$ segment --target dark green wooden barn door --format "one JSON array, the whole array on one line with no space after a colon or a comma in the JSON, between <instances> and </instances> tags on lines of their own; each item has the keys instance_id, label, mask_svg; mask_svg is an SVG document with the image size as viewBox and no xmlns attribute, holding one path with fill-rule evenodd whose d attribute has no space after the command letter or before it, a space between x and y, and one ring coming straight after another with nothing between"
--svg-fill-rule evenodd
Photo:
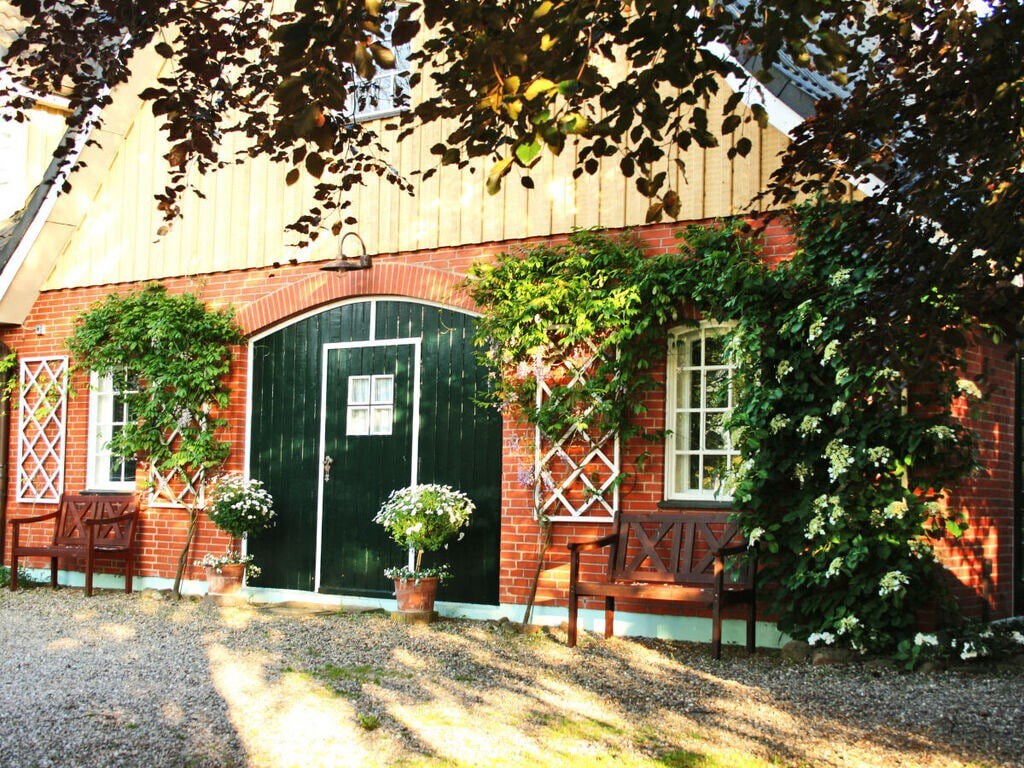
<instances>
[{"instance_id":1,"label":"dark green wooden barn door","mask_svg":"<svg viewBox=\"0 0 1024 768\"><path fill-rule=\"evenodd\" d=\"M373 522L374 515L392 490L409 485L414 479L418 341L402 343L374 342L325 348L323 467L320 520L320 591L372 596L388 596L393 589L383 575L383 568L402 562L382 527Z\"/></svg>"},{"instance_id":2,"label":"dark green wooden barn door","mask_svg":"<svg viewBox=\"0 0 1024 768\"><path fill-rule=\"evenodd\" d=\"M338 354L341 348L355 349L355 341L371 348L410 339L420 340L420 393L416 434L416 481L448 484L467 492L478 507L465 538L443 552L425 556L426 564L450 563L456 577L439 593L439 600L497 605L500 529L501 420L498 411L477 405L488 385L486 371L476 363L471 342L475 320L465 313L402 299L369 299L336 306L300 319L253 342L250 460L250 475L263 480L274 497L278 526L250 542L250 548L264 572L254 586L312 591L318 587L349 592L326 569L333 568L342 574L340 552L366 550L368 573L372 551L378 553L380 568L404 562L404 554L375 526L365 527L376 507L370 496L410 484L411 472L395 468L401 463L368 462L358 484L339 482L349 450L347 441L339 453L325 452L335 460L327 487L322 487L323 440L346 431L347 389L332 385L336 400L324 406L324 370L329 357L332 380L340 381L341 367L355 364ZM352 493L355 506L363 505L359 523L346 526L328 516L322 530L320 513L322 502L344 514L347 493ZM380 581L360 589L387 588L381 574Z\"/></svg>"}]
</instances>

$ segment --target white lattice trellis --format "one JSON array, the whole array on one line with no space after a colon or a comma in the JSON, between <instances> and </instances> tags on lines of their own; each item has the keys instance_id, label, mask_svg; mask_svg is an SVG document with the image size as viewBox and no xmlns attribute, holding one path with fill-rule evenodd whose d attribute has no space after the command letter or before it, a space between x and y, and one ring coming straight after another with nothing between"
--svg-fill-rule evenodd
<instances>
[{"instance_id":1,"label":"white lattice trellis","mask_svg":"<svg viewBox=\"0 0 1024 768\"><path fill-rule=\"evenodd\" d=\"M19 380L19 427L17 477L17 500L21 502L44 503L57 503L63 491L64 483L68 357L26 358L20 361Z\"/></svg>"},{"instance_id":2,"label":"white lattice trellis","mask_svg":"<svg viewBox=\"0 0 1024 768\"><path fill-rule=\"evenodd\" d=\"M148 505L152 508L176 508L187 507L195 504L201 508L204 504L205 470L199 469L183 478L182 473L172 469L162 472L150 463L148 471L150 489ZM167 445L173 444L180 436L176 429L168 438Z\"/></svg>"},{"instance_id":3,"label":"white lattice trellis","mask_svg":"<svg viewBox=\"0 0 1024 768\"><path fill-rule=\"evenodd\" d=\"M534 495L535 511L553 521L574 521L611 522L619 503L618 480L620 473L620 447L618 434L611 432L592 432L580 426L587 423L594 408L594 404L580 414L578 420L560 435L552 436L537 428L535 435L535 482ZM566 387L584 387L588 376L599 359L597 348L591 344L586 347L582 356L568 357L560 363L569 378ZM552 389L543 377L538 376L537 400L538 406L552 396Z\"/></svg>"}]
</instances>

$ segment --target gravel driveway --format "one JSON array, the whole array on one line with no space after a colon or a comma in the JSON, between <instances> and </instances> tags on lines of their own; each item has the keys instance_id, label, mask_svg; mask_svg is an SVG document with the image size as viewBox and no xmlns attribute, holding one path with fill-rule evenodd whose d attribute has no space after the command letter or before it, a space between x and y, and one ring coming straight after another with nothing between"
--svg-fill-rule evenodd
<instances>
[{"instance_id":1,"label":"gravel driveway","mask_svg":"<svg viewBox=\"0 0 1024 768\"><path fill-rule=\"evenodd\" d=\"M521 636L494 622L444 621L428 627L395 624L381 614L291 612L218 607L204 602L175 602L111 593L87 599L77 590L0 593L0 767L67 766L581 766L895 766L1024 765L1024 666L972 667L942 673L905 675L888 668L798 666L766 651L751 659L728 647L723 662L712 662L706 645L583 637L577 651L567 650L560 630Z\"/></svg>"}]
</instances>

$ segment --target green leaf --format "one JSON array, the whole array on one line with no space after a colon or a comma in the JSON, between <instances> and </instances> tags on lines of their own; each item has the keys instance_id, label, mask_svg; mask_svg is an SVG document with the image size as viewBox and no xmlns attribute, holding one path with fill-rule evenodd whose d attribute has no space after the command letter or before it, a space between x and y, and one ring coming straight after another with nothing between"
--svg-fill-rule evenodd
<instances>
[{"instance_id":1,"label":"green leaf","mask_svg":"<svg viewBox=\"0 0 1024 768\"><path fill-rule=\"evenodd\" d=\"M542 144L535 139L533 141L521 143L515 148L515 156L518 162L525 167L530 167L534 164L540 153L542 148Z\"/></svg>"}]
</instances>

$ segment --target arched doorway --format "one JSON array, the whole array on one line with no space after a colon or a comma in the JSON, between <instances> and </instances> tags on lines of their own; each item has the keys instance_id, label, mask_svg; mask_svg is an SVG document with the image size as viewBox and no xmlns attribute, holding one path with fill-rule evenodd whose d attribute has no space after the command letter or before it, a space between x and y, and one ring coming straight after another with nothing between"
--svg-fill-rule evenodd
<instances>
[{"instance_id":1,"label":"arched doorway","mask_svg":"<svg viewBox=\"0 0 1024 768\"><path fill-rule=\"evenodd\" d=\"M445 601L498 604L501 421L497 410L477 405L486 387L486 373L474 359L471 341L475 320L467 313L413 300L378 298L349 301L300 318L254 339L251 349L250 473L263 480L274 497L279 516L278 526L249 544L264 571L257 586L388 598L393 589L382 573L385 566L404 563L404 556L371 519L391 490L415 482L447 483L470 494L478 508L467 536L442 554L456 576L443 592Z\"/></svg>"}]
</instances>

